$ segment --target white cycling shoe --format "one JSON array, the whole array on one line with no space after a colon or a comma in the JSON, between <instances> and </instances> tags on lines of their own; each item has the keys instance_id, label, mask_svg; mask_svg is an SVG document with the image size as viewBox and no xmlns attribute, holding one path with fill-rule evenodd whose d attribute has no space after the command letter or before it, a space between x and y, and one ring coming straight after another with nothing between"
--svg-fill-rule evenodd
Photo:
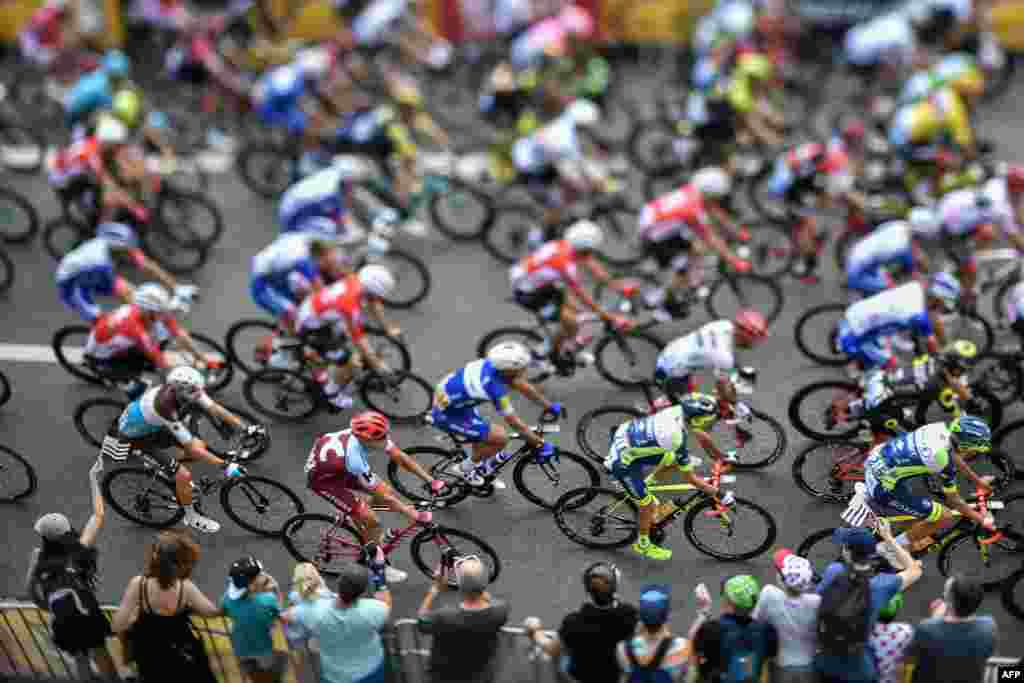
<instances>
[{"instance_id":1,"label":"white cycling shoe","mask_svg":"<svg viewBox=\"0 0 1024 683\"><path fill-rule=\"evenodd\" d=\"M388 584L404 582L408 578L408 574L405 572L389 565L385 567L385 578Z\"/></svg>"},{"instance_id":2,"label":"white cycling shoe","mask_svg":"<svg viewBox=\"0 0 1024 683\"><path fill-rule=\"evenodd\" d=\"M218 522L198 513L194 511L187 511L183 520L183 524L198 531L211 534L216 533L220 530L221 526Z\"/></svg>"}]
</instances>

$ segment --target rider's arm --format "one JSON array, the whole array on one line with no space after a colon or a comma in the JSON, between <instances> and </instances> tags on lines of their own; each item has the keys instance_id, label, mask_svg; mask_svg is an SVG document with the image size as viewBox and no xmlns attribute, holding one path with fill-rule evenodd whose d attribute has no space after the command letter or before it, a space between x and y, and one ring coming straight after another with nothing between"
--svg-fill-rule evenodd
<instances>
[{"instance_id":1,"label":"rider's arm","mask_svg":"<svg viewBox=\"0 0 1024 683\"><path fill-rule=\"evenodd\" d=\"M383 302L379 300L372 300L367 303L368 311L373 319L383 327L390 336L395 336L400 332L400 328L392 322L388 321L384 315L384 309Z\"/></svg>"},{"instance_id":2,"label":"rider's arm","mask_svg":"<svg viewBox=\"0 0 1024 683\"><path fill-rule=\"evenodd\" d=\"M613 318L612 314L601 308L593 298L575 279L567 278L567 283L572 293L585 305L596 313L604 322L611 322Z\"/></svg>"},{"instance_id":3,"label":"rider's arm","mask_svg":"<svg viewBox=\"0 0 1024 683\"><path fill-rule=\"evenodd\" d=\"M177 281L154 261L146 256L141 249L132 249L129 253L130 258L136 267L158 281L168 289L173 291L178 285Z\"/></svg>"},{"instance_id":4,"label":"rider's arm","mask_svg":"<svg viewBox=\"0 0 1024 683\"><path fill-rule=\"evenodd\" d=\"M991 491L991 487L988 482L974 472L972 468L967 464L959 454L954 451L952 454L952 459L955 464L956 469L963 473L969 479L980 489L987 491ZM955 478L951 487L955 490L956 484Z\"/></svg>"},{"instance_id":5,"label":"rider's arm","mask_svg":"<svg viewBox=\"0 0 1024 683\"><path fill-rule=\"evenodd\" d=\"M726 456L717 446L709 434L701 430L695 430L692 433L697 442L708 455L716 460L723 461Z\"/></svg>"},{"instance_id":6,"label":"rider's arm","mask_svg":"<svg viewBox=\"0 0 1024 683\"><path fill-rule=\"evenodd\" d=\"M964 517L973 521L979 525L984 525L985 520L979 512L965 502L955 488L952 490L944 490L944 494L949 507L957 511Z\"/></svg>"},{"instance_id":7,"label":"rider's arm","mask_svg":"<svg viewBox=\"0 0 1024 683\"><path fill-rule=\"evenodd\" d=\"M416 521L417 513L416 509L401 500L385 482L378 480L376 484L368 489L382 502L393 511L402 514L411 520Z\"/></svg>"},{"instance_id":8,"label":"rider's arm","mask_svg":"<svg viewBox=\"0 0 1024 683\"><path fill-rule=\"evenodd\" d=\"M512 429L519 434L534 448L541 448L544 444L543 439L532 431L526 423L516 415L512 407L510 398L506 395L499 400L496 405L498 412ZM551 405L534 387L524 380L517 380L510 385L524 395L545 405L546 409L550 409Z\"/></svg>"},{"instance_id":9,"label":"rider's arm","mask_svg":"<svg viewBox=\"0 0 1024 683\"><path fill-rule=\"evenodd\" d=\"M236 415L222 406L211 398L204 392L202 396L199 400L198 404L204 411L213 416L232 425L236 429L241 430L247 425Z\"/></svg>"},{"instance_id":10,"label":"rider's arm","mask_svg":"<svg viewBox=\"0 0 1024 683\"><path fill-rule=\"evenodd\" d=\"M434 479L417 461L396 446L392 444L386 450L387 455L402 468L414 474L425 482L429 483Z\"/></svg>"},{"instance_id":11,"label":"rider's arm","mask_svg":"<svg viewBox=\"0 0 1024 683\"><path fill-rule=\"evenodd\" d=\"M177 321L172 317L168 316L164 321L167 328L179 343L190 353L198 359L205 360L205 356L196 346L193 340L187 330L177 324Z\"/></svg>"},{"instance_id":12,"label":"rider's arm","mask_svg":"<svg viewBox=\"0 0 1024 683\"><path fill-rule=\"evenodd\" d=\"M597 258L591 255L581 262L590 272L594 278L594 279L603 284L607 285L612 279L610 275Z\"/></svg>"},{"instance_id":13,"label":"rider's arm","mask_svg":"<svg viewBox=\"0 0 1024 683\"><path fill-rule=\"evenodd\" d=\"M733 261L737 260L736 255L732 253L727 244L720 236L715 228L707 222L704 227L702 239L721 256L729 261ZM721 222L728 228L738 231L735 225L725 210L719 207L708 206L707 210L715 219Z\"/></svg>"}]
</instances>

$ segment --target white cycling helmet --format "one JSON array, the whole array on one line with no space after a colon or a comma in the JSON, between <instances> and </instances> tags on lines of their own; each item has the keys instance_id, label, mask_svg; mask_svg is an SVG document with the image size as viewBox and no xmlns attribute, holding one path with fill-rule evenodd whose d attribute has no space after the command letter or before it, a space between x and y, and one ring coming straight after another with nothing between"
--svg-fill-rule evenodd
<instances>
[{"instance_id":1,"label":"white cycling helmet","mask_svg":"<svg viewBox=\"0 0 1024 683\"><path fill-rule=\"evenodd\" d=\"M569 227L565 234L565 238L571 245L574 249L582 251L591 251L600 247L603 242L604 237L602 229L598 225L591 221L587 220L580 220Z\"/></svg>"},{"instance_id":2,"label":"white cycling helmet","mask_svg":"<svg viewBox=\"0 0 1024 683\"><path fill-rule=\"evenodd\" d=\"M172 387L177 397L188 403L198 400L205 386L204 378L198 370L189 366L180 366L171 370L166 379L166 383Z\"/></svg>"},{"instance_id":3,"label":"white cycling helmet","mask_svg":"<svg viewBox=\"0 0 1024 683\"><path fill-rule=\"evenodd\" d=\"M692 178L692 182L694 186L702 195L713 198L722 198L729 194L731 187L731 182L727 173L722 169L718 167L708 167L698 171Z\"/></svg>"},{"instance_id":4,"label":"white cycling helmet","mask_svg":"<svg viewBox=\"0 0 1024 683\"><path fill-rule=\"evenodd\" d=\"M389 270L383 266L371 264L364 267L359 270L358 275L359 281L363 288L370 294L377 297L384 297L391 293L395 286L395 281L393 276Z\"/></svg>"},{"instance_id":5,"label":"white cycling helmet","mask_svg":"<svg viewBox=\"0 0 1024 683\"><path fill-rule=\"evenodd\" d=\"M138 287L135 291L133 298L134 303L145 311L160 313L168 311L171 303L169 294L162 285L155 283L146 283Z\"/></svg>"},{"instance_id":6,"label":"white cycling helmet","mask_svg":"<svg viewBox=\"0 0 1024 683\"><path fill-rule=\"evenodd\" d=\"M132 228L122 223L108 222L100 225L97 229L97 237L104 240L114 247L131 248L137 248L139 244L138 238Z\"/></svg>"},{"instance_id":7,"label":"white cycling helmet","mask_svg":"<svg viewBox=\"0 0 1024 683\"><path fill-rule=\"evenodd\" d=\"M569 104L566 110L566 115L577 125L587 127L596 125L600 118L600 110L596 104L587 100L578 99Z\"/></svg>"},{"instance_id":8,"label":"white cycling helmet","mask_svg":"<svg viewBox=\"0 0 1024 683\"><path fill-rule=\"evenodd\" d=\"M106 145L123 144L127 139L128 135L128 131L125 125L120 121L112 116L103 116L97 125L96 134L97 141L101 144Z\"/></svg>"},{"instance_id":9,"label":"white cycling helmet","mask_svg":"<svg viewBox=\"0 0 1024 683\"><path fill-rule=\"evenodd\" d=\"M330 51L327 48L317 47L304 50L299 53L296 61L304 75L315 79L319 79L326 75L334 63L334 59Z\"/></svg>"},{"instance_id":10,"label":"white cycling helmet","mask_svg":"<svg viewBox=\"0 0 1024 683\"><path fill-rule=\"evenodd\" d=\"M530 353L523 344L512 341L506 341L493 346L487 353L487 358L498 371L518 371L527 367L531 359Z\"/></svg>"},{"instance_id":11,"label":"white cycling helmet","mask_svg":"<svg viewBox=\"0 0 1024 683\"><path fill-rule=\"evenodd\" d=\"M914 234L921 236L925 236L933 234L938 226L937 218L933 210L923 207L918 207L911 210L908 217L908 221Z\"/></svg>"}]
</instances>

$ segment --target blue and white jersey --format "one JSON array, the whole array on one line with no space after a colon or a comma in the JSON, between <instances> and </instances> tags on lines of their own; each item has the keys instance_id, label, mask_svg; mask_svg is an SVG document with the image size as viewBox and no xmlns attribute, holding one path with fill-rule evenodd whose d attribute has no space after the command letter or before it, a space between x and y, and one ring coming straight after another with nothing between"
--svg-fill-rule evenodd
<instances>
[{"instance_id":1,"label":"blue and white jersey","mask_svg":"<svg viewBox=\"0 0 1024 683\"><path fill-rule=\"evenodd\" d=\"M262 105L272 101L277 108L284 108L291 105L296 105L307 90L307 81L299 63L293 62L272 69L258 80L254 87L254 100Z\"/></svg>"},{"instance_id":2,"label":"blue and white jersey","mask_svg":"<svg viewBox=\"0 0 1024 683\"><path fill-rule=\"evenodd\" d=\"M911 226L904 220L895 220L882 224L873 232L856 243L851 251L847 260L847 274L851 275L882 266L896 263L913 264Z\"/></svg>"},{"instance_id":3,"label":"blue and white jersey","mask_svg":"<svg viewBox=\"0 0 1024 683\"><path fill-rule=\"evenodd\" d=\"M858 338L863 339L910 328L919 334L929 335L933 332L926 306L924 286L915 281L880 293L855 303L848 308L844 317L844 321L850 332Z\"/></svg>"},{"instance_id":4,"label":"blue and white jersey","mask_svg":"<svg viewBox=\"0 0 1024 683\"><path fill-rule=\"evenodd\" d=\"M335 165L321 170L303 179L289 188L281 198L278 211L278 219L284 231L298 229L298 225L294 224L294 219L299 216L307 217L320 216L338 219L346 209L340 187L345 178L346 170Z\"/></svg>"},{"instance_id":5,"label":"blue and white jersey","mask_svg":"<svg viewBox=\"0 0 1024 683\"><path fill-rule=\"evenodd\" d=\"M83 243L64 256L60 262L56 272L56 283L61 284L69 282L81 276L99 271L106 272L114 268L109 243L103 238L93 238Z\"/></svg>"},{"instance_id":6,"label":"blue and white jersey","mask_svg":"<svg viewBox=\"0 0 1024 683\"><path fill-rule=\"evenodd\" d=\"M407 10L410 0L374 0L367 8L355 18L352 24L352 32L358 44L366 46L378 44L386 33L390 31Z\"/></svg>"},{"instance_id":7,"label":"blue and white jersey","mask_svg":"<svg viewBox=\"0 0 1024 683\"><path fill-rule=\"evenodd\" d=\"M886 15L849 29L844 41L844 55L849 64L860 66L871 66L883 63L898 65L909 64L916 48L916 38L908 18L900 15Z\"/></svg>"},{"instance_id":8,"label":"blue and white jersey","mask_svg":"<svg viewBox=\"0 0 1024 683\"><path fill-rule=\"evenodd\" d=\"M288 233L281 236L253 257L251 271L253 277L260 277L276 281L286 281L291 274L298 272L310 281L318 276L318 269L311 255L310 245L312 237L302 233Z\"/></svg>"},{"instance_id":9,"label":"blue and white jersey","mask_svg":"<svg viewBox=\"0 0 1024 683\"><path fill-rule=\"evenodd\" d=\"M113 105L113 95L109 75L102 69L98 69L80 77L66 94L64 100L65 111L69 118L75 120L81 120L97 111L108 109Z\"/></svg>"},{"instance_id":10,"label":"blue and white jersey","mask_svg":"<svg viewBox=\"0 0 1024 683\"><path fill-rule=\"evenodd\" d=\"M128 439L140 439L161 431L166 430L172 434L178 443L184 446L190 443L194 437L184 422L184 416L178 415L171 419L165 418L158 413L155 402L163 385L150 388L140 397L126 407L119 419L118 426L119 435ZM212 405L212 401L203 393L199 402L200 407L207 409Z\"/></svg>"},{"instance_id":11,"label":"blue and white jersey","mask_svg":"<svg viewBox=\"0 0 1024 683\"><path fill-rule=\"evenodd\" d=\"M575 123L568 113L563 114L530 135L520 139L513 145L512 155L516 169L525 173L538 173L553 165L563 161L578 160L582 158L582 151L578 143Z\"/></svg>"},{"instance_id":12,"label":"blue and white jersey","mask_svg":"<svg viewBox=\"0 0 1024 683\"><path fill-rule=\"evenodd\" d=\"M472 406L484 401L491 401L502 415L511 414L512 410L508 386L492 362L486 359L481 359L469 363L461 369L448 374L439 381L435 388L434 405L442 410L457 409Z\"/></svg>"},{"instance_id":13,"label":"blue and white jersey","mask_svg":"<svg viewBox=\"0 0 1024 683\"><path fill-rule=\"evenodd\" d=\"M906 82L897 101L898 106L914 103L927 97L939 88L945 85L976 64L975 60L969 55L961 53L954 53L942 57L932 68L914 73Z\"/></svg>"},{"instance_id":14,"label":"blue and white jersey","mask_svg":"<svg viewBox=\"0 0 1024 683\"><path fill-rule=\"evenodd\" d=\"M944 490L956 490L956 466L951 454L953 450L949 429L943 422L929 424L890 440L873 450L865 462L866 475L891 491L899 480L933 474L938 475L942 481Z\"/></svg>"}]
</instances>

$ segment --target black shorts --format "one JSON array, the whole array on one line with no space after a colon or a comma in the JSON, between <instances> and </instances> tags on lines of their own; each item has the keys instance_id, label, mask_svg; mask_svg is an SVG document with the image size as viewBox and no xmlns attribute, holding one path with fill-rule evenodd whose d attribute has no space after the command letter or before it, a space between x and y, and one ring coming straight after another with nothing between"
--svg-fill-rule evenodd
<instances>
[{"instance_id":1,"label":"black shorts","mask_svg":"<svg viewBox=\"0 0 1024 683\"><path fill-rule=\"evenodd\" d=\"M127 447L130 452L140 451L156 461L168 476L173 476L177 473L180 463L171 450L181 446L168 430L162 430L141 438L132 438L122 435L118 429L118 422L114 421L108 431L106 436L117 440L123 447ZM104 449L108 446L105 440Z\"/></svg>"},{"instance_id":2,"label":"black shorts","mask_svg":"<svg viewBox=\"0 0 1024 683\"><path fill-rule=\"evenodd\" d=\"M131 350L126 353L115 356L108 359L101 359L89 358L89 365L106 379L115 382L123 382L138 379L143 373L153 371L155 367L148 357L140 351Z\"/></svg>"},{"instance_id":3,"label":"black shorts","mask_svg":"<svg viewBox=\"0 0 1024 683\"><path fill-rule=\"evenodd\" d=\"M691 241L681 236L677 235L667 239L655 242L644 242L644 252L647 257L654 258L660 268L665 269L670 267L677 256L690 250L691 246Z\"/></svg>"},{"instance_id":4,"label":"black shorts","mask_svg":"<svg viewBox=\"0 0 1024 683\"><path fill-rule=\"evenodd\" d=\"M546 320L558 320L560 310L566 296L562 289L552 286L548 286L531 292L514 291L514 298L517 304L539 315ZM548 311L543 310L548 307Z\"/></svg>"}]
</instances>

